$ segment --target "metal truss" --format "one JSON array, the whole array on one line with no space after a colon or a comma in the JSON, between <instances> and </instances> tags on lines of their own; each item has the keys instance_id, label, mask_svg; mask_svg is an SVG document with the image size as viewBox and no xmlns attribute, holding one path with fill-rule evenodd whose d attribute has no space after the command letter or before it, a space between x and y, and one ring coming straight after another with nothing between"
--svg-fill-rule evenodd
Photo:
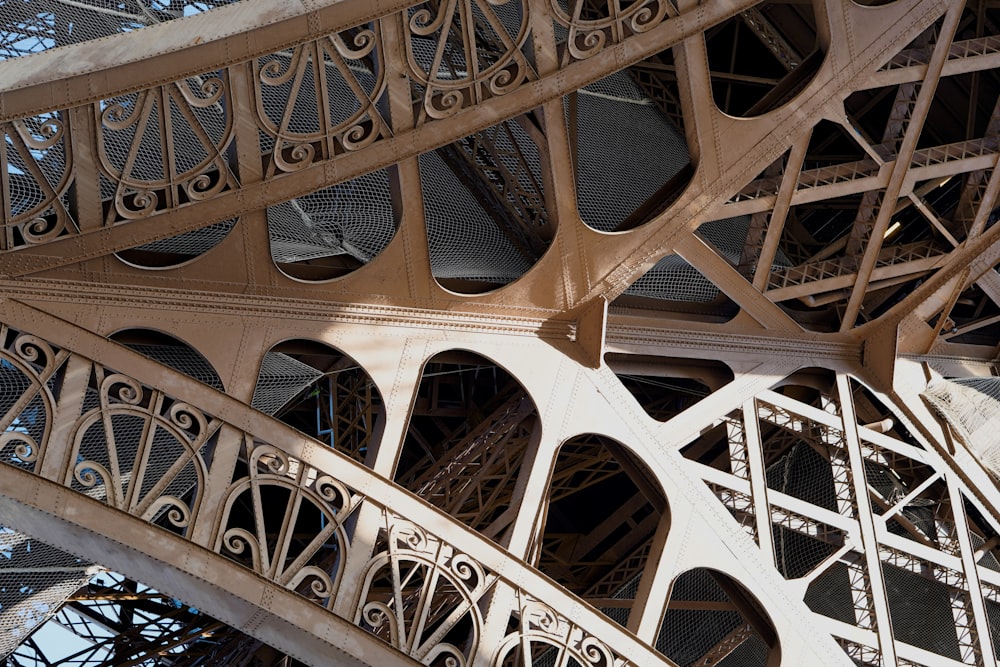
<instances>
[{"instance_id":1,"label":"metal truss","mask_svg":"<svg viewBox=\"0 0 1000 667\"><path fill-rule=\"evenodd\" d=\"M997 376L1000 154L1000 11L992 0L898 0L892 2L713 0L393 0L83 3L49 1L0 5L0 523L2 587L18 584L17 608L0 608L0 627L20 613L10 665L323 665L563 666L996 665L1000 644L1000 491L992 452L927 388L948 379ZM54 658L43 621L75 634L87 648ZM67 557L50 565L18 565L30 548Z\"/></svg>"}]
</instances>

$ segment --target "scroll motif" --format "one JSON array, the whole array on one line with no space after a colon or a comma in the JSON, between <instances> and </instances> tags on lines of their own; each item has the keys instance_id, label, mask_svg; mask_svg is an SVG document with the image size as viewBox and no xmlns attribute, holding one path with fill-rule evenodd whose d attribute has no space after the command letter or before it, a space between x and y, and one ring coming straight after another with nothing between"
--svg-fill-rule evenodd
<instances>
[{"instance_id":1,"label":"scroll motif","mask_svg":"<svg viewBox=\"0 0 1000 667\"><path fill-rule=\"evenodd\" d=\"M678 16L678 11L673 0L609 0L605 3L594 3L587 0L569 0L568 7L563 0L550 0L550 10L557 26L566 31L565 46L561 58L563 67L572 60L584 60L598 53L608 46L621 42L631 35L648 31L660 24L667 16Z\"/></svg>"},{"instance_id":2,"label":"scroll motif","mask_svg":"<svg viewBox=\"0 0 1000 667\"><path fill-rule=\"evenodd\" d=\"M225 152L232 140L232 101L225 71L208 73L99 102L95 105L98 127L98 153L103 174L112 184L105 184L103 195L114 199L108 223L144 218L160 210L210 198L236 185Z\"/></svg>"},{"instance_id":3,"label":"scroll motif","mask_svg":"<svg viewBox=\"0 0 1000 667\"><path fill-rule=\"evenodd\" d=\"M4 389L0 394L0 461L33 471L40 459L49 436L55 401L50 382L68 357L68 352L57 350L39 338L2 326L0 332L2 347L0 354L0 385Z\"/></svg>"},{"instance_id":4,"label":"scroll motif","mask_svg":"<svg viewBox=\"0 0 1000 667\"><path fill-rule=\"evenodd\" d=\"M0 124L3 140L0 144L0 199L3 203L4 234L0 238L3 250L45 242L77 229L67 208L68 191L72 182L72 153L70 148L69 131L63 112L53 111L41 115Z\"/></svg>"},{"instance_id":5,"label":"scroll motif","mask_svg":"<svg viewBox=\"0 0 1000 667\"><path fill-rule=\"evenodd\" d=\"M253 65L257 122L264 134L264 147L272 153L269 174L294 171L342 153L361 149L392 133L376 108L386 89L381 36L376 28L362 26L313 41L256 60Z\"/></svg>"},{"instance_id":6,"label":"scroll motif","mask_svg":"<svg viewBox=\"0 0 1000 667\"><path fill-rule=\"evenodd\" d=\"M249 475L233 484L228 491L214 548L266 577L330 608L339 585L343 563L350 541L344 523L358 504L358 498L342 483L271 446L247 441Z\"/></svg>"},{"instance_id":7,"label":"scroll motif","mask_svg":"<svg viewBox=\"0 0 1000 667\"><path fill-rule=\"evenodd\" d=\"M422 3L408 10L406 30L406 53L409 73L421 104L416 123L448 117L461 109L478 104L488 98L505 94L538 77L523 53L529 37L528 3L523 0L444 0L438 3Z\"/></svg>"},{"instance_id":8,"label":"scroll motif","mask_svg":"<svg viewBox=\"0 0 1000 667\"><path fill-rule=\"evenodd\" d=\"M477 603L496 580L496 576L488 572L477 562L414 524L387 513L387 526L366 569L362 591L354 622L426 665L443 664L460 667L472 664L482 628L482 615Z\"/></svg>"},{"instance_id":9,"label":"scroll motif","mask_svg":"<svg viewBox=\"0 0 1000 667\"><path fill-rule=\"evenodd\" d=\"M519 665L523 667L550 665L576 664L588 667L625 667L632 664L616 654L604 643L574 624L547 605L521 592L520 596L520 628L501 641L493 665Z\"/></svg>"},{"instance_id":10,"label":"scroll motif","mask_svg":"<svg viewBox=\"0 0 1000 667\"><path fill-rule=\"evenodd\" d=\"M109 372L98 366L94 370L88 403L97 403L83 414L75 428L73 451L76 463L68 473L67 485L145 520L158 522L182 533L196 512L206 473L202 449L221 424L193 406L171 398L124 375Z\"/></svg>"}]
</instances>

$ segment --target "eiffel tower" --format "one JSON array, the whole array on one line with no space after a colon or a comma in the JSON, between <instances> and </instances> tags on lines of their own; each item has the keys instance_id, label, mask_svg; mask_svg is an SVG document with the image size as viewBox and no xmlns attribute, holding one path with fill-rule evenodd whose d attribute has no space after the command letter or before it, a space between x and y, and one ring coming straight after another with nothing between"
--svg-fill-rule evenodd
<instances>
[{"instance_id":1,"label":"eiffel tower","mask_svg":"<svg viewBox=\"0 0 1000 667\"><path fill-rule=\"evenodd\" d=\"M754 667L996 665L1000 650L1000 111L1000 1L982 0L0 0L0 653L9 667L104 666Z\"/></svg>"}]
</instances>

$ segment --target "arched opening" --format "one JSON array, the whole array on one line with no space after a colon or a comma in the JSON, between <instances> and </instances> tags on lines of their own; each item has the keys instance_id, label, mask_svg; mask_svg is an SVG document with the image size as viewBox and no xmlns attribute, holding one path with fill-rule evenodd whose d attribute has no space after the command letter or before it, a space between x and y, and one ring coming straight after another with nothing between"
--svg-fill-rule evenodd
<instances>
[{"instance_id":1,"label":"arched opening","mask_svg":"<svg viewBox=\"0 0 1000 667\"><path fill-rule=\"evenodd\" d=\"M775 629L759 602L741 585L728 575L705 568L696 568L679 575L674 582L656 643L656 649L681 666L712 665L719 667L765 667L778 664L776 657L780 650Z\"/></svg>"},{"instance_id":2,"label":"arched opening","mask_svg":"<svg viewBox=\"0 0 1000 667\"><path fill-rule=\"evenodd\" d=\"M424 367L394 477L396 482L491 539L502 542L516 517L514 510L520 504L514 490L523 463L538 435L539 417L533 401L518 381L494 362L472 352L450 351L433 356Z\"/></svg>"},{"instance_id":3,"label":"arched opening","mask_svg":"<svg viewBox=\"0 0 1000 667\"><path fill-rule=\"evenodd\" d=\"M643 608L645 601L636 597L643 578L650 576L656 564L649 556L655 549L655 541L664 539L669 515L666 499L656 479L644 464L619 443L600 435L581 435L568 440L560 447L550 478L543 528L534 549L537 568L623 626L627 624L631 612Z\"/></svg>"},{"instance_id":4,"label":"arched opening","mask_svg":"<svg viewBox=\"0 0 1000 667\"><path fill-rule=\"evenodd\" d=\"M651 418L665 422L692 406L733 379L733 373L725 364L708 360L686 359L610 353L604 356L606 362L624 386Z\"/></svg>"},{"instance_id":5,"label":"arched opening","mask_svg":"<svg viewBox=\"0 0 1000 667\"><path fill-rule=\"evenodd\" d=\"M273 416L310 437L320 441L361 463L366 463L377 445L385 420L384 405L378 388L364 369L350 357L327 345L307 340L289 340L276 345L264 356L252 399L252 407Z\"/></svg>"},{"instance_id":6,"label":"arched opening","mask_svg":"<svg viewBox=\"0 0 1000 667\"><path fill-rule=\"evenodd\" d=\"M231 218L198 229L165 239L120 251L115 255L130 265L148 269L166 269L175 267L188 262L206 253L219 245L236 225L238 218Z\"/></svg>"},{"instance_id":7,"label":"arched opening","mask_svg":"<svg viewBox=\"0 0 1000 667\"><path fill-rule=\"evenodd\" d=\"M816 18L810 3L793 4L769 0L744 11L715 27L705 35L713 94L717 106L728 115L748 117L759 116L785 104L806 87L822 64L824 55L818 44Z\"/></svg>"},{"instance_id":8,"label":"arched opening","mask_svg":"<svg viewBox=\"0 0 1000 667\"><path fill-rule=\"evenodd\" d=\"M542 173L543 164L534 137L541 137L541 127L533 114L526 114L482 130L420 157L420 169L432 274L442 287L460 293L480 293L501 287L525 274L542 256L550 245L555 232L555 223L549 217Z\"/></svg>"},{"instance_id":9,"label":"arched opening","mask_svg":"<svg viewBox=\"0 0 1000 667\"><path fill-rule=\"evenodd\" d=\"M110 335L109 339L121 344L148 358L171 368L215 389L223 391L223 384L217 372L203 356L186 343L168 334L150 329L125 329Z\"/></svg>"}]
</instances>

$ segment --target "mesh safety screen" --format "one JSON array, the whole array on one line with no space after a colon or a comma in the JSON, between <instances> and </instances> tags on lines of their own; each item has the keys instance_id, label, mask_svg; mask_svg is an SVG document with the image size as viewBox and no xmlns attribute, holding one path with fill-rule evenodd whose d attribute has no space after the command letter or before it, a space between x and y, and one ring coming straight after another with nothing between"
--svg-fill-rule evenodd
<instances>
[{"instance_id":1,"label":"mesh safety screen","mask_svg":"<svg viewBox=\"0 0 1000 667\"><path fill-rule=\"evenodd\" d=\"M363 263L370 261L386 247L395 233L395 222L391 204L388 176L385 170L379 170L343 183L268 208L267 215L272 257L277 263L289 263L339 255L348 255Z\"/></svg>"},{"instance_id":2,"label":"mesh safety screen","mask_svg":"<svg viewBox=\"0 0 1000 667\"><path fill-rule=\"evenodd\" d=\"M91 576L93 566L67 553L6 528L0 528L0 657L8 655L33 629L56 613L65 600L83 586Z\"/></svg>"},{"instance_id":3,"label":"mesh safety screen","mask_svg":"<svg viewBox=\"0 0 1000 667\"><path fill-rule=\"evenodd\" d=\"M273 415L279 412L284 405L323 375L323 373L285 354L270 351L264 357L252 400L252 407L260 411Z\"/></svg>"},{"instance_id":4,"label":"mesh safety screen","mask_svg":"<svg viewBox=\"0 0 1000 667\"><path fill-rule=\"evenodd\" d=\"M458 278L500 283L508 283L524 274L530 267L528 262L517 250L511 241L504 235L472 194L463 186L437 153L427 153L419 157L430 256L433 274L439 278Z\"/></svg>"},{"instance_id":5,"label":"mesh safety screen","mask_svg":"<svg viewBox=\"0 0 1000 667\"><path fill-rule=\"evenodd\" d=\"M30 0L4 0L0 5L0 60L24 56L54 48L132 31L178 18L207 11L216 7L234 3L238 0Z\"/></svg>"},{"instance_id":6,"label":"mesh safety screen","mask_svg":"<svg viewBox=\"0 0 1000 667\"><path fill-rule=\"evenodd\" d=\"M938 380L930 383L922 395L945 420L985 466L995 474L1000 475L1000 441L995 437L1000 430L1000 378L984 378L966 378L955 380Z\"/></svg>"}]
</instances>

